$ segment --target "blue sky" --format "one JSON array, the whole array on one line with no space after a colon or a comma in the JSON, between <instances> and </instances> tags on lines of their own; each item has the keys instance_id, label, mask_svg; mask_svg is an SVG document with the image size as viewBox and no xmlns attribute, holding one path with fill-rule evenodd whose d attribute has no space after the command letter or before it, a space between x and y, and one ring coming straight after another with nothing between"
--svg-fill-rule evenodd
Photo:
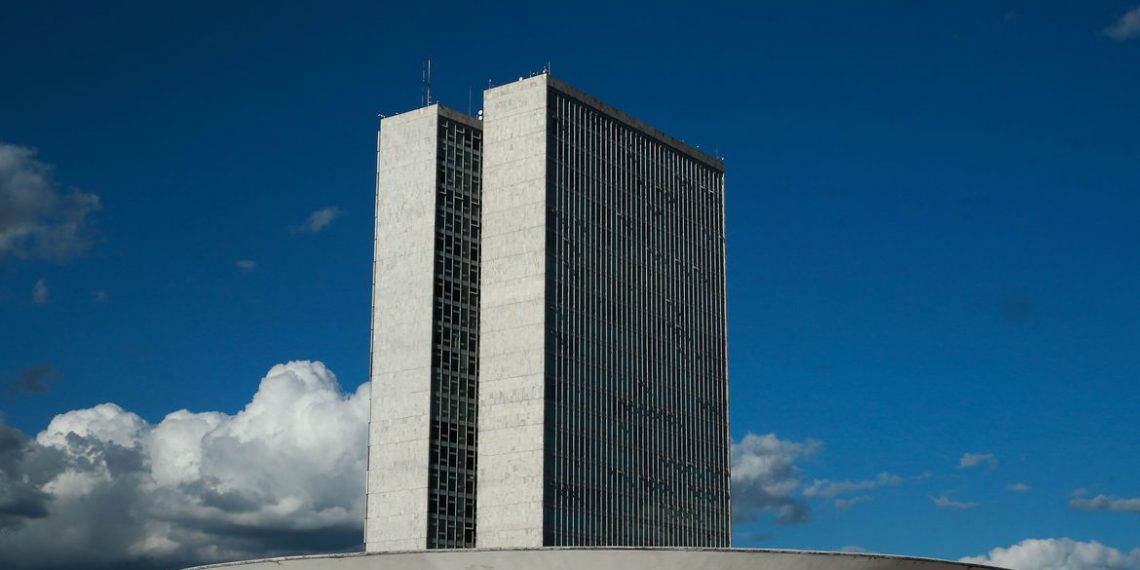
<instances>
[{"instance_id":1,"label":"blue sky","mask_svg":"<svg viewBox=\"0 0 1140 570\"><path fill-rule=\"evenodd\" d=\"M421 60L432 58L435 98L459 110L478 109L482 87L504 83L551 64L555 75L685 140L726 156L732 425L734 436L776 434L753 451L788 464L787 473L763 471L755 477L781 485L753 496L756 519L737 526L738 546L868 550L952 558L980 554L1030 538L1098 541L1127 553L1140 544L1140 181L1140 13L1131 2L804 2L737 3L392 4L11 2L0 5L3 81L0 91L0 200L11 200L19 173L41 173L37 196L54 196L22 217L0 213L0 235L22 223L39 228L21 242L0 242L0 405L6 424L33 439L58 415L110 401L152 427L176 409L236 414L248 405L272 366L296 360L322 361L348 395L367 379L376 118L419 106ZM776 523L779 504L808 505L811 519L795 524Z\"/></svg>"}]
</instances>

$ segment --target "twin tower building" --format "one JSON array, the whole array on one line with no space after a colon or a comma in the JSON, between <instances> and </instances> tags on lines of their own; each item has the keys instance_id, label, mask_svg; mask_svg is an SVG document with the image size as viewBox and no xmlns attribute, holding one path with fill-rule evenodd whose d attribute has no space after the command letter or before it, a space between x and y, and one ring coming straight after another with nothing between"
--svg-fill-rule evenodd
<instances>
[{"instance_id":1,"label":"twin tower building","mask_svg":"<svg viewBox=\"0 0 1140 570\"><path fill-rule=\"evenodd\" d=\"M381 120L378 141L371 378L372 388L365 539L367 551L562 546L730 546L731 534L726 327L723 163L544 73L485 91L481 120L435 104Z\"/></svg>"}]
</instances>

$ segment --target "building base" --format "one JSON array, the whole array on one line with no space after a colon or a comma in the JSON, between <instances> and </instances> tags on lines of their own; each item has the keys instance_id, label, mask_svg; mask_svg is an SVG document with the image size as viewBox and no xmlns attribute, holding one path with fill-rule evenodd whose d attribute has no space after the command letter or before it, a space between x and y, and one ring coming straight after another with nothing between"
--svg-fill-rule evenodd
<instances>
[{"instance_id":1,"label":"building base","mask_svg":"<svg viewBox=\"0 0 1140 570\"><path fill-rule=\"evenodd\" d=\"M199 566L192 570L235 568L242 570L419 570L427 569L488 570L687 570L697 569L720 570L949 570L994 569L990 567L933 559L863 553L751 549L645 548L602 548L471 549L377 552L273 558Z\"/></svg>"}]
</instances>

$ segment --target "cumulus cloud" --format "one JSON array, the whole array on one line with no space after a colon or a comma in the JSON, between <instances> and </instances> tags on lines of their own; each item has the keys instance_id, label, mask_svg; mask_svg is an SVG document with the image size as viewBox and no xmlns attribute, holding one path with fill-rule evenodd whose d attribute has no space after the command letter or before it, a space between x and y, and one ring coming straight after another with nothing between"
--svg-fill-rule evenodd
<instances>
[{"instance_id":1,"label":"cumulus cloud","mask_svg":"<svg viewBox=\"0 0 1140 570\"><path fill-rule=\"evenodd\" d=\"M1085 498L1081 492L1076 492L1069 502L1069 507L1074 509L1085 510L1105 510L1140 513L1140 497L1134 498L1119 498L1103 494L1099 494L1091 498Z\"/></svg>"},{"instance_id":2,"label":"cumulus cloud","mask_svg":"<svg viewBox=\"0 0 1140 570\"><path fill-rule=\"evenodd\" d=\"M340 208L334 207L327 207L315 211L311 213L304 223L296 228L296 232L315 233L319 232L344 213Z\"/></svg>"},{"instance_id":3,"label":"cumulus cloud","mask_svg":"<svg viewBox=\"0 0 1140 570\"><path fill-rule=\"evenodd\" d=\"M35 284L33 288L32 300L36 304L46 304L49 299L49 292L45 280L41 278Z\"/></svg>"},{"instance_id":4,"label":"cumulus cloud","mask_svg":"<svg viewBox=\"0 0 1140 570\"><path fill-rule=\"evenodd\" d=\"M1031 490L1031 487L1027 484L1023 482L1016 482L1012 484L1007 485L1006 490L1010 492L1019 493L1025 493Z\"/></svg>"},{"instance_id":5,"label":"cumulus cloud","mask_svg":"<svg viewBox=\"0 0 1140 570\"><path fill-rule=\"evenodd\" d=\"M1067 538L1051 538L1047 539L1027 539L1007 548L994 548L988 554L962 558L960 562L991 565L1018 570L1140 570L1140 549L1123 552L1095 541L1080 542Z\"/></svg>"},{"instance_id":6,"label":"cumulus cloud","mask_svg":"<svg viewBox=\"0 0 1140 570\"><path fill-rule=\"evenodd\" d=\"M62 567L168 568L224 560L305 552L355 549L361 542L367 437L368 383L349 393L342 392L333 374L320 362L292 362L273 367L264 377L251 401L238 413L174 411L155 425L111 403L58 415L33 440L0 422L0 547L7 568Z\"/></svg>"},{"instance_id":7,"label":"cumulus cloud","mask_svg":"<svg viewBox=\"0 0 1140 570\"><path fill-rule=\"evenodd\" d=\"M51 167L36 159L36 151L22 146L0 143L0 259L9 256L24 259L35 258L63 260L83 252L91 245L91 232L88 221L89 215L100 208L99 196L75 190L62 192L51 178Z\"/></svg>"},{"instance_id":8,"label":"cumulus cloud","mask_svg":"<svg viewBox=\"0 0 1140 570\"><path fill-rule=\"evenodd\" d=\"M860 481L840 481L816 480L803 492L805 496L814 497L833 498L839 495L859 491L863 491L886 486L897 486L903 482L903 477L886 472L879 474L875 479Z\"/></svg>"},{"instance_id":9,"label":"cumulus cloud","mask_svg":"<svg viewBox=\"0 0 1140 570\"><path fill-rule=\"evenodd\" d=\"M981 454L971 453L964 453L959 462L959 467L964 469L984 465L990 469L995 469L998 465L998 461L994 454L990 453Z\"/></svg>"},{"instance_id":10,"label":"cumulus cloud","mask_svg":"<svg viewBox=\"0 0 1140 570\"><path fill-rule=\"evenodd\" d=\"M47 516L50 496L40 487L48 482L47 474L55 471L57 458L50 451L38 448L22 433L6 425L0 417L0 545L9 531L28 520L39 519Z\"/></svg>"},{"instance_id":11,"label":"cumulus cloud","mask_svg":"<svg viewBox=\"0 0 1140 570\"><path fill-rule=\"evenodd\" d=\"M1140 6L1137 6L1124 14L1115 22L1103 31L1104 35L1117 40L1125 40L1131 38L1140 37Z\"/></svg>"},{"instance_id":12,"label":"cumulus cloud","mask_svg":"<svg viewBox=\"0 0 1140 570\"><path fill-rule=\"evenodd\" d=\"M37 364L27 368L13 378L9 379L7 385L8 391L16 393L39 394L47 393L49 390L47 383L48 378L55 374L55 370L52 366L45 364Z\"/></svg>"},{"instance_id":13,"label":"cumulus cloud","mask_svg":"<svg viewBox=\"0 0 1140 570\"><path fill-rule=\"evenodd\" d=\"M817 453L822 447L822 443L812 440L797 442L779 439L775 434L760 435L748 434L740 441L732 444L732 468L731 472L734 516L738 522L754 521L767 512L776 513L777 521L783 524L804 523L810 519L810 507L806 502L794 495L802 483L796 461Z\"/></svg>"},{"instance_id":14,"label":"cumulus cloud","mask_svg":"<svg viewBox=\"0 0 1140 570\"><path fill-rule=\"evenodd\" d=\"M971 502L957 501L950 499L948 495L944 494L936 497L932 496L930 498L936 506L943 509L960 510L966 510L976 508L980 504L977 502Z\"/></svg>"}]
</instances>

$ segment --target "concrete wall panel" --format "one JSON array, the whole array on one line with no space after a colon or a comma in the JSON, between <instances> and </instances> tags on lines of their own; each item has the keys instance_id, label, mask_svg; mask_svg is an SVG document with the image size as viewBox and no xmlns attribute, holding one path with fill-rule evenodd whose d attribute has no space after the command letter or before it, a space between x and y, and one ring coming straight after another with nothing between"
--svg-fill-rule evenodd
<instances>
[{"instance_id":1,"label":"concrete wall panel","mask_svg":"<svg viewBox=\"0 0 1140 570\"><path fill-rule=\"evenodd\" d=\"M427 107L383 120L378 140L376 231L374 274L372 362L372 389L366 531L366 551L425 548L427 533L427 501L430 410L433 266L437 134L438 118L437 107Z\"/></svg>"},{"instance_id":2,"label":"concrete wall panel","mask_svg":"<svg viewBox=\"0 0 1140 570\"><path fill-rule=\"evenodd\" d=\"M479 467L477 546L482 547L542 546L543 492L544 332L546 185L546 76L540 76L486 91L484 105L484 137L483 256L481 291L481 315L486 331L480 342Z\"/></svg>"}]
</instances>

